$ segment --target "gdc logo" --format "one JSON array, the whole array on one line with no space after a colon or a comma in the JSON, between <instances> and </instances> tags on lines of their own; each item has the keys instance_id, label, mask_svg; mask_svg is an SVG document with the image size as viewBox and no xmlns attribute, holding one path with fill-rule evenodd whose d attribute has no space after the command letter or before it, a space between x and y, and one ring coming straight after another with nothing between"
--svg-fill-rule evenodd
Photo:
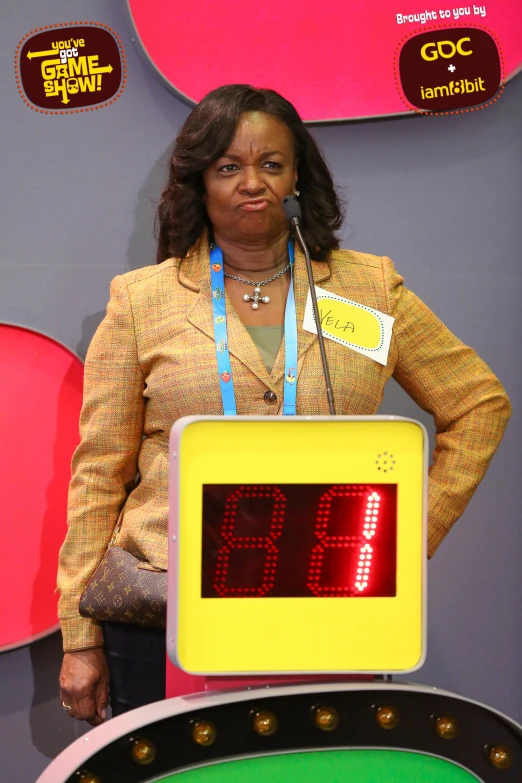
<instances>
[{"instance_id":1,"label":"gdc logo","mask_svg":"<svg viewBox=\"0 0 522 783\"><path fill-rule=\"evenodd\" d=\"M457 54L464 56L468 56L472 54L472 50L465 50L462 48L463 44L471 42L469 37L463 37L455 44L451 41L446 40L436 42L438 43L431 42L424 44L421 49L421 56L426 60L430 61L435 60L440 56L447 59L452 58Z\"/></svg>"},{"instance_id":2,"label":"gdc logo","mask_svg":"<svg viewBox=\"0 0 522 783\"><path fill-rule=\"evenodd\" d=\"M454 110L482 104L488 101L498 92L501 81L501 67L499 53L494 39L484 30L473 28L448 28L443 30L431 31L414 36L404 44L399 57L399 69L402 89L407 100L415 107L429 111Z\"/></svg>"}]
</instances>

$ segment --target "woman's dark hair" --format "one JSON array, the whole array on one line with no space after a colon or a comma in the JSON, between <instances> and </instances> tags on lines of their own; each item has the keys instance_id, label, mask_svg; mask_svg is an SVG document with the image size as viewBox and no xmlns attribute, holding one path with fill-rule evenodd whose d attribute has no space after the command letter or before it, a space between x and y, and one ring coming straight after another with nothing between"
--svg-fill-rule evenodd
<instances>
[{"instance_id":1,"label":"woman's dark hair","mask_svg":"<svg viewBox=\"0 0 522 783\"><path fill-rule=\"evenodd\" d=\"M183 258L205 228L212 229L203 201L204 191L202 172L224 154L233 140L241 115L247 112L258 111L271 115L287 126L294 138L298 169L297 187L300 191L300 203L303 221L303 233L313 259L324 260L331 250L340 247L335 232L342 225L343 211L329 169L315 141L307 130L293 105L273 90L254 88L250 85L233 84L220 87L208 93L188 116L175 143L170 163L168 180L157 209L158 244L157 264L170 257Z\"/></svg>"}]
</instances>

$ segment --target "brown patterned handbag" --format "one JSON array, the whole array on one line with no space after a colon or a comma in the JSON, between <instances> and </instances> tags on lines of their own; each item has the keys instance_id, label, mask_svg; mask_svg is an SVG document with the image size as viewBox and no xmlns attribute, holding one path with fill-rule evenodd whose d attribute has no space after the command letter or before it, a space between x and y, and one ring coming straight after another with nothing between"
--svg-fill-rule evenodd
<instances>
[{"instance_id":1,"label":"brown patterned handbag","mask_svg":"<svg viewBox=\"0 0 522 783\"><path fill-rule=\"evenodd\" d=\"M166 628L167 572L155 568L146 561L138 559L120 547L110 545L104 557L89 581L80 599L79 613L84 617L106 621L127 623Z\"/></svg>"}]
</instances>

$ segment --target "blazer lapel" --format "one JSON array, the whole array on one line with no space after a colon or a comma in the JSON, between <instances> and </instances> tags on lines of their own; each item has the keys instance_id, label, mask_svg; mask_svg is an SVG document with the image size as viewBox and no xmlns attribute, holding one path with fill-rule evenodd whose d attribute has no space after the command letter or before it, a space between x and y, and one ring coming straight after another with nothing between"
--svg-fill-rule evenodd
<instances>
[{"instance_id":1,"label":"blazer lapel","mask_svg":"<svg viewBox=\"0 0 522 783\"><path fill-rule=\"evenodd\" d=\"M205 234L180 264L178 279L181 284L200 293L188 310L187 317L190 323L204 333L214 342L214 334L212 296L209 267L210 260L208 240ZM270 385L270 377L268 373L257 348L238 316L227 295L226 297L227 331L229 353L245 365L252 372L265 383Z\"/></svg>"}]
</instances>

